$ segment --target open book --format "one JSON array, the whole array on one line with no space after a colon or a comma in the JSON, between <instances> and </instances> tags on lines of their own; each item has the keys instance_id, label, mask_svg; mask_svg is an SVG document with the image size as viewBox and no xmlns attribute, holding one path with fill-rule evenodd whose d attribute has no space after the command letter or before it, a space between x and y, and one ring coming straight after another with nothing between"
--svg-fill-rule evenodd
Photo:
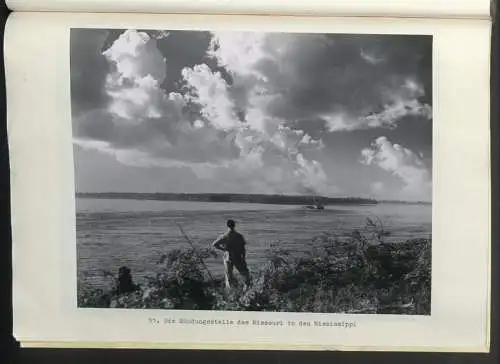
<instances>
[{"instance_id":1,"label":"open book","mask_svg":"<svg viewBox=\"0 0 500 364\"><path fill-rule=\"evenodd\" d=\"M485 0L367 1L261 1L9 0L12 13L6 25L5 54L12 199L14 335L25 346L325 350L459 351L482 352L489 351L490 301L490 2Z\"/></svg>"}]
</instances>

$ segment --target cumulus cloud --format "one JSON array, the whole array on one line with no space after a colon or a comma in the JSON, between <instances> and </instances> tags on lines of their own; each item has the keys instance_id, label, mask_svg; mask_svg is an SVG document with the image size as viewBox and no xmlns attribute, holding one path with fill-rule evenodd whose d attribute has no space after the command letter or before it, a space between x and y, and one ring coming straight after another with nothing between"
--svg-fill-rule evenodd
<instances>
[{"instance_id":1,"label":"cumulus cloud","mask_svg":"<svg viewBox=\"0 0 500 364\"><path fill-rule=\"evenodd\" d=\"M403 182L404 186L398 198L417 200L430 200L431 196L431 179L430 174L423 161L421 156L406 148L398 144L393 144L386 137L382 136L372 142L370 147L366 148L361 151L361 163L368 165L374 165L392 174L397 177ZM381 185L377 184L372 186L380 191Z\"/></svg>"},{"instance_id":2,"label":"cumulus cloud","mask_svg":"<svg viewBox=\"0 0 500 364\"><path fill-rule=\"evenodd\" d=\"M254 76L261 79L263 76L255 66L263 59L267 58L266 45L266 40L269 34L254 32L213 32L212 38L208 52L208 55L216 59L219 65L225 68L234 75L235 74L244 77Z\"/></svg>"},{"instance_id":3,"label":"cumulus cloud","mask_svg":"<svg viewBox=\"0 0 500 364\"><path fill-rule=\"evenodd\" d=\"M187 105L188 100L181 94L176 92L166 93L160 86L166 75L166 61L156 47L157 39L143 32L130 30L122 33L103 54L111 66L104 85L109 101L106 107L89 111L75 118L76 143L81 143L85 140L96 140L106 143L106 148L101 144L90 144L106 152L117 150L122 157L120 161L124 163L150 165L218 164L225 160L238 157L237 148L228 140L221 138L220 132L214 129L200 128L201 121L188 114Z\"/></svg>"},{"instance_id":4,"label":"cumulus cloud","mask_svg":"<svg viewBox=\"0 0 500 364\"><path fill-rule=\"evenodd\" d=\"M110 99L109 112L124 120L137 123L149 118L161 118L164 109L175 108L174 104L181 100L172 95L166 95L160 86L166 76L166 61L156 46L156 39L145 33L129 30L119 36L111 46L103 54L114 70L106 76L105 89ZM182 107L182 100L179 106Z\"/></svg>"},{"instance_id":5,"label":"cumulus cloud","mask_svg":"<svg viewBox=\"0 0 500 364\"><path fill-rule=\"evenodd\" d=\"M202 114L213 127L217 129L228 130L238 126L239 122L234 110L232 101L230 100L228 90L228 85L219 72L212 72L206 64L202 64L191 68L185 68L182 72L183 77L192 92L189 96L192 101L200 105Z\"/></svg>"},{"instance_id":6,"label":"cumulus cloud","mask_svg":"<svg viewBox=\"0 0 500 364\"><path fill-rule=\"evenodd\" d=\"M203 170L203 177L219 178L230 183L246 184L252 192L263 191L277 193L312 193L331 194L337 192L337 188L329 182L321 164L317 161L307 159L300 151L300 145L318 146L320 144L302 131L295 131L286 126L284 120L265 113L262 105L270 100L265 95L253 95L253 99L248 102L245 108L238 108L229 86L219 72L215 72L205 65L198 65L191 68L186 68L182 72L190 92L185 96L200 106L202 115L212 128L226 132L228 137L233 138L235 146L239 148L240 157L224 166ZM237 113L238 110L244 112L245 117L242 121ZM236 75L237 70L233 69L232 74ZM253 92L257 90L247 90Z\"/></svg>"},{"instance_id":7,"label":"cumulus cloud","mask_svg":"<svg viewBox=\"0 0 500 364\"><path fill-rule=\"evenodd\" d=\"M118 37L109 48L102 53L113 64L115 69L122 77L131 79L144 77L149 75L154 79L161 82L166 77L166 67L165 60L156 46L156 39L144 32L140 32L133 30L127 30Z\"/></svg>"},{"instance_id":8,"label":"cumulus cloud","mask_svg":"<svg viewBox=\"0 0 500 364\"><path fill-rule=\"evenodd\" d=\"M301 145L314 146L320 144L302 131L298 132L286 126L284 120L266 113L261 107L271 100L265 95L260 95L258 87L251 89L251 100L244 105L238 102L237 85L228 83L221 73L213 70L206 63L184 68L181 73L184 86L180 92L166 92L161 86L167 76L168 62L158 50L157 42L169 34L152 35L130 29L122 34L102 53L111 66L104 85L109 101L105 108L90 111L75 118L76 143L85 148L97 149L113 156L122 163L137 166L174 167L188 167L201 179L218 179L228 185L228 191L235 185L253 192L303 193L313 191L328 195L337 189L330 183L320 163L306 158L300 151ZM235 76L240 71L244 77L247 67L232 68L228 67ZM246 117L240 117L243 110Z\"/></svg>"}]
</instances>

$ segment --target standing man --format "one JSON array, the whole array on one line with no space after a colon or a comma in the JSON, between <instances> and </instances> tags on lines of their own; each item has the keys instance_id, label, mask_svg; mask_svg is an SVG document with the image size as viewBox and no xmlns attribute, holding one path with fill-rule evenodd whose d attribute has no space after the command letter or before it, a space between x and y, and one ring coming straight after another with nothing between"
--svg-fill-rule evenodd
<instances>
[{"instance_id":1,"label":"standing man","mask_svg":"<svg viewBox=\"0 0 500 364\"><path fill-rule=\"evenodd\" d=\"M224 252L225 282L228 289L233 288L235 282L233 272L233 268L236 268L241 275L245 278L245 288L249 287L251 283L250 275L246 261L246 242L242 234L241 234L235 230L235 221L230 219L227 222L228 231L213 242L212 246L215 248Z\"/></svg>"}]
</instances>

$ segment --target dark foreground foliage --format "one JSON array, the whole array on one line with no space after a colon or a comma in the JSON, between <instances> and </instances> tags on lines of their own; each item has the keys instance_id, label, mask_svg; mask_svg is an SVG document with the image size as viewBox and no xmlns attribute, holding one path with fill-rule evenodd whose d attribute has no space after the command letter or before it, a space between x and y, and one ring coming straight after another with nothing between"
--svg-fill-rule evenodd
<instances>
[{"instance_id":1,"label":"dark foreground foliage","mask_svg":"<svg viewBox=\"0 0 500 364\"><path fill-rule=\"evenodd\" d=\"M202 262L215 253L207 249L192 249L174 250L162 257L157 274L140 287L130 283L125 291L117 284L115 289L109 292L79 287L78 305L83 307L140 308L200 310L232 310L298 312L403 314L430 315L431 298L431 239L419 239L393 243L384 242L384 237L389 233L369 219L365 230L353 232L350 238L338 239L325 233L314 240L310 252L300 256L292 257L289 252L274 248L269 249L267 264L258 271L253 272L253 285L248 289L237 288L230 292L226 292L222 277L212 277ZM118 277L116 282L124 281L124 277Z\"/></svg>"}]
</instances>

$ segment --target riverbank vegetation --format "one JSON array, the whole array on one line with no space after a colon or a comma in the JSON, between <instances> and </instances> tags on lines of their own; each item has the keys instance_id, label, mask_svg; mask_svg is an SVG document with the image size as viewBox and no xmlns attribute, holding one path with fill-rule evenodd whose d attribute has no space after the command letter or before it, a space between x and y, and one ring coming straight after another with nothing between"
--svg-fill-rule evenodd
<instances>
[{"instance_id":1,"label":"riverbank vegetation","mask_svg":"<svg viewBox=\"0 0 500 364\"><path fill-rule=\"evenodd\" d=\"M123 267L114 279L116 284L108 293L79 283L78 307L160 309L264 311L295 312L398 314L430 315L431 303L431 239L417 239L399 242L386 242L385 237L389 235L378 222L368 219L366 227L352 232L351 236L339 238L325 233L314 238L309 251L299 256L283 249L276 245L270 247L265 265L252 272L252 286L248 288L238 287L230 291L225 290L223 277L213 276L203 262L217 253L210 249L200 249L193 247L168 251L159 261L156 274L141 285L134 284L132 280L133 273Z\"/></svg>"}]
</instances>

